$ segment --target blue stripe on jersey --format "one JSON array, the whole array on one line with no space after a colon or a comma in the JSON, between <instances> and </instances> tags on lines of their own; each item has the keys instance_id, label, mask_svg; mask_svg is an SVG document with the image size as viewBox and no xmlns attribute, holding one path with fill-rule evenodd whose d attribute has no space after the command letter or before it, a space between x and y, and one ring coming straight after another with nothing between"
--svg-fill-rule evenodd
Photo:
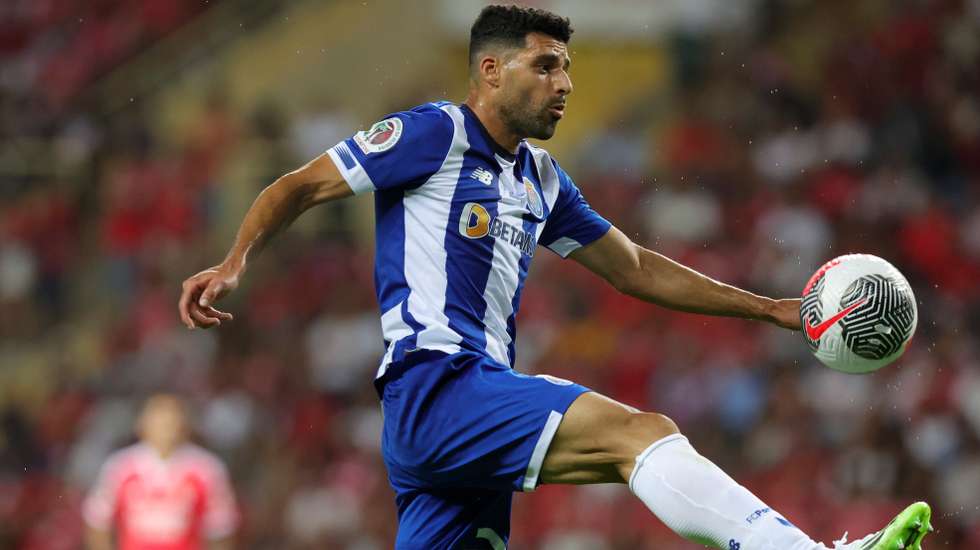
<instances>
[{"instance_id":1,"label":"blue stripe on jersey","mask_svg":"<svg viewBox=\"0 0 980 550\"><path fill-rule=\"evenodd\" d=\"M381 312L387 311L402 301L406 300L410 292L405 276L404 262L405 258L405 227L403 198L405 193L399 189L378 191L375 194L375 215L377 228L384 228L384 234L379 233L376 238L375 283Z\"/></svg>"},{"instance_id":2,"label":"blue stripe on jersey","mask_svg":"<svg viewBox=\"0 0 980 550\"><path fill-rule=\"evenodd\" d=\"M476 186L483 186L468 176L477 168L486 164L487 157L494 158L481 132L471 116L464 115L464 127L471 147L463 156L463 166L456 185L448 222L445 243L447 258L453 258L446 263L447 288L444 312L448 319L450 328L463 337L462 345L470 347L481 353L485 353L486 341L484 318L487 306L484 295L493 264L495 238L466 239L457 230L462 212L467 202L463 197ZM497 202L500 198L498 191L493 201L482 201L492 220L498 216Z\"/></svg>"},{"instance_id":3,"label":"blue stripe on jersey","mask_svg":"<svg viewBox=\"0 0 980 550\"><path fill-rule=\"evenodd\" d=\"M352 170L356 165L355 161L351 155L350 151L346 148L338 148L336 151L341 160L344 165L348 170Z\"/></svg>"},{"instance_id":4,"label":"blue stripe on jersey","mask_svg":"<svg viewBox=\"0 0 980 550\"><path fill-rule=\"evenodd\" d=\"M412 351L417 349L417 339L420 332L425 329L425 326L418 322L410 312L408 306L408 300L402 301L401 310L402 318L412 330L412 334L403 338L397 342L392 356L397 360L401 360L407 351Z\"/></svg>"}]
</instances>

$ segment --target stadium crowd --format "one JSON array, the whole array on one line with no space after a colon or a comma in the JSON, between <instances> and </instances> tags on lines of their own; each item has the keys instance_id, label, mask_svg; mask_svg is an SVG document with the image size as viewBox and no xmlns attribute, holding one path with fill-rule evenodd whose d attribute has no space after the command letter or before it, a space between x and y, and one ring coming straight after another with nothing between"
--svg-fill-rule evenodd
<instances>
[{"instance_id":1,"label":"stadium crowd","mask_svg":"<svg viewBox=\"0 0 980 550\"><path fill-rule=\"evenodd\" d=\"M725 36L678 32L667 43L674 66L669 91L628 106L562 162L595 208L639 242L727 282L773 296L797 296L811 272L834 255L865 251L891 260L908 276L919 300L919 328L912 346L899 363L871 376L849 376L818 366L799 335L753 323L668 312L621 296L581 268L539 249L519 316L518 367L576 380L625 402L672 416L700 450L806 531L825 540L873 531L903 505L922 498L934 504L936 532L928 546L964 550L980 547L980 3L953 0L855 3L762 2L754 29ZM131 421L143 397L162 388L184 394L195 408L195 439L227 460L245 523L236 540L242 548L387 548L393 539L395 511L379 454L380 411L371 381L382 349L371 278L372 252L359 211L347 204L323 206L266 251L228 307L237 319L215 331L188 331L178 323L175 306L182 278L219 260L244 207L264 185L357 128L343 111L292 120L274 103L243 114L230 109L219 91L178 148L159 141L139 106L103 119L80 107L49 117L25 116L27 106L62 101L25 88L9 67L35 66L49 50L4 40L1 55L2 139L29 139L41 148L45 171L0 179L0 364L0 509L0 547L30 550L78 548L82 539L81 498L108 452L132 441ZM546 487L516 499L511 549L693 549L670 533L622 486Z\"/></svg>"}]
</instances>

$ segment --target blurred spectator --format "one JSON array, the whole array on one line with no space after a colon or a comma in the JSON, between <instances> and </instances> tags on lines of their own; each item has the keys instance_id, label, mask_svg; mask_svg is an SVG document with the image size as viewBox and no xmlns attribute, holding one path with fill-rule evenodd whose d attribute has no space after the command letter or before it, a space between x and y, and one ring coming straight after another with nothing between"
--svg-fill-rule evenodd
<instances>
[{"instance_id":1,"label":"blurred spectator","mask_svg":"<svg viewBox=\"0 0 980 550\"><path fill-rule=\"evenodd\" d=\"M88 547L94 550L106 550L117 547L122 550L155 549L185 550L229 548L239 520L232 489L224 466L219 459L207 451L187 442L188 420L184 405L175 395L157 394L147 400L138 420L139 443L114 452L102 468L97 480L83 504L83 514L88 527Z\"/></svg>"}]
</instances>

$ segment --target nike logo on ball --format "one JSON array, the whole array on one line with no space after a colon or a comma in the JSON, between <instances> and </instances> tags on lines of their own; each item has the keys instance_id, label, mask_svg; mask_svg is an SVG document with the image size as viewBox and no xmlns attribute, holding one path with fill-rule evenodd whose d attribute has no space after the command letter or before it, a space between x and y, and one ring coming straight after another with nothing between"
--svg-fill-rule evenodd
<instances>
[{"instance_id":1,"label":"nike logo on ball","mask_svg":"<svg viewBox=\"0 0 980 550\"><path fill-rule=\"evenodd\" d=\"M866 297L842 310L830 318L816 325L812 325L809 319L805 325L805 330L807 335L810 339L815 341L819 339L828 329L839 321L849 313L867 301Z\"/></svg>"}]
</instances>

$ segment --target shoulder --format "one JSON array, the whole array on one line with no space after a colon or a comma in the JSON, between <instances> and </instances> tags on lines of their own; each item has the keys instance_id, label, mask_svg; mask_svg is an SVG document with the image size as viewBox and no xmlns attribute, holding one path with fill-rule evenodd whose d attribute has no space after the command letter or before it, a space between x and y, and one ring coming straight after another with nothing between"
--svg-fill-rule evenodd
<instances>
[{"instance_id":1,"label":"shoulder","mask_svg":"<svg viewBox=\"0 0 980 550\"><path fill-rule=\"evenodd\" d=\"M102 466L103 475L110 479L123 478L137 470L141 461L145 456L145 449L139 444L134 444L111 452L106 458Z\"/></svg>"},{"instance_id":2,"label":"shoulder","mask_svg":"<svg viewBox=\"0 0 980 550\"><path fill-rule=\"evenodd\" d=\"M186 444L180 451L180 458L182 463L186 468L195 472L206 478L210 479L223 476L225 472L225 466L222 460L215 454L199 446L192 444Z\"/></svg>"},{"instance_id":3,"label":"shoulder","mask_svg":"<svg viewBox=\"0 0 980 550\"><path fill-rule=\"evenodd\" d=\"M116 450L110 453L106 460L106 465L110 465L115 467L128 466L136 463L145 456L147 451L142 444L137 443Z\"/></svg>"},{"instance_id":4,"label":"shoulder","mask_svg":"<svg viewBox=\"0 0 980 550\"><path fill-rule=\"evenodd\" d=\"M454 131L453 119L445 108L450 102L435 102L421 105L408 110L390 113L369 128L355 134L354 141L364 154L385 152L401 142L409 142L417 145L440 146L451 141Z\"/></svg>"},{"instance_id":5,"label":"shoulder","mask_svg":"<svg viewBox=\"0 0 980 550\"><path fill-rule=\"evenodd\" d=\"M406 121L421 127L439 129L450 127L453 125L452 118L448 111L454 106L451 102L444 101L423 104L406 111L396 113L392 114L401 118Z\"/></svg>"},{"instance_id":6,"label":"shoulder","mask_svg":"<svg viewBox=\"0 0 980 550\"><path fill-rule=\"evenodd\" d=\"M456 107L451 102L442 101L420 105L408 111L403 111L400 115L415 132L424 136L428 139L440 138L444 141L451 141L456 125L450 111Z\"/></svg>"}]
</instances>

